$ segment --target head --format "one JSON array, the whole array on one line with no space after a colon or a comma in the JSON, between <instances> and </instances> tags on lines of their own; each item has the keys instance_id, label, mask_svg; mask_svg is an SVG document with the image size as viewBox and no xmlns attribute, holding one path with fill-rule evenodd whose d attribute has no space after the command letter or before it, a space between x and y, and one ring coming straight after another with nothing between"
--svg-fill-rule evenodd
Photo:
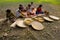
<instances>
[{"instance_id":1,"label":"head","mask_svg":"<svg viewBox=\"0 0 60 40\"><path fill-rule=\"evenodd\" d=\"M23 7L22 3L21 5L20 3L19 7Z\"/></svg>"},{"instance_id":2,"label":"head","mask_svg":"<svg viewBox=\"0 0 60 40\"><path fill-rule=\"evenodd\" d=\"M31 6L33 3L34 2L31 2Z\"/></svg>"},{"instance_id":3,"label":"head","mask_svg":"<svg viewBox=\"0 0 60 40\"><path fill-rule=\"evenodd\" d=\"M18 5L21 7L22 5L23 4Z\"/></svg>"},{"instance_id":4,"label":"head","mask_svg":"<svg viewBox=\"0 0 60 40\"><path fill-rule=\"evenodd\" d=\"M19 6L19 10L22 10L23 9L23 5L21 3Z\"/></svg>"},{"instance_id":5,"label":"head","mask_svg":"<svg viewBox=\"0 0 60 40\"><path fill-rule=\"evenodd\" d=\"M10 13L11 11L12 10L8 9L7 8L6 13Z\"/></svg>"},{"instance_id":6,"label":"head","mask_svg":"<svg viewBox=\"0 0 60 40\"><path fill-rule=\"evenodd\" d=\"M33 11L35 8L32 8Z\"/></svg>"},{"instance_id":7,"label":"head","mask_svg":"<svg viewBox=\"0 0 60 40\"><path fill-rule=\"evenodd\" d=\"M40 7L42 7L41 3L39 6Z\"/></svg>"},{"instance_id":8,"label":"head","mask_svg":"<svg viewBox=\"0 0 60 40\"><path fill-rule=\"evenodd\" d=\"M30 3L29 5L28 3L28 7L31 7Z\"/></svg>"}]
</instances>

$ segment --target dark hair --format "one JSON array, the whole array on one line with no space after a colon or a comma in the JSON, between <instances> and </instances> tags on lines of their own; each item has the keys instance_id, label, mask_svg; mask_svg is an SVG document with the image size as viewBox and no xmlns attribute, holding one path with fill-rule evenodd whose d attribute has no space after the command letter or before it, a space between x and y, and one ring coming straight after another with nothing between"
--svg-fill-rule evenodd
<instances>
[{"instance_id":1,"label":"dark hair","mask_svg":"<svg viewBox=\"0 0 60 40\"><path fill-rule=\"evenodd\" d=\"M42 4L40 4L39 7L42 7Z\"/></svg>"},{"instance_id":2,"label":"dark hair","mask_svg":"<svg viewBox=\"0 0 60 40\"><path fill-rule=\"evenodd\" d=\"M29 5L28 3L28 7L31 7L30 3Z\"/></svg>"},{"instance_id":3,"label":"dark hair","mask_svg":"<svg viewBox=\"0 0 60 40\"><path fill-rule=\"evenodd\" d=\"M9 13L12 11L9 9L7 9L6 12Z\"/></svg>"},{"instance_id":4,"label":"dark hair","mask_svg":"<svg viewBox=\"0 0 60 40\"><path fill-rule=\"evenodd\" d=\"M18 5L21 6L22 6L22 4Z\"/></svg>"},{"instance_id":5,"label":"dark hair","mask_svg":"<svg viewBox=\"0 0 60 40\"><path fill-rule=\"evenodd\" d=\"M33 2L30 3L33 4Z\"/></svg>"},{"instance_id":6,"label":"dark hair","mask_svg":"<svg viewBox=\"0 0 60 40\"><path fill-rule=\"evenodd\" d=\"M22 10L23 9L23 5L21 3L19 6L19 10Z\"/></svg>"},{"instance_id":7,"label":"dark hair","mask_svg":"<svg viewBox=\"0 0 60 40\"><path fill-rule=\"evenodd\" d=\"M19 10L21 10L21 7L19 7Z\"/></svg>"}]
</instances>

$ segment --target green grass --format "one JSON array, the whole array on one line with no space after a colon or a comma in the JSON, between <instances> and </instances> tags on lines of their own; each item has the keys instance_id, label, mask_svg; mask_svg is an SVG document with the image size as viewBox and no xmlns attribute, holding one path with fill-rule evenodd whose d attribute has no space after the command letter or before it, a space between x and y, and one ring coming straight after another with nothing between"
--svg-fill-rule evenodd
<instances>
[{"instance_id":1,"label":"green grass","mask_svg":"<svg viewBox=\"0 0 60 40\"><path fill-rule=\"evenodd\" d=\"M17 2L24 3L34 2L37 3L45 3L56 4L60 4L60 0L0 0L0 5L4 5L10 3L19 3Z\"/></svg>"},{"instance_id":2,"label":"green grass","mask_svg":"<svg viewBox=\"0 0 60 40\"><path fill-rule=\"evenodd\" d=\"M31 2L32 1L37 3L44 2L49 2L55 4L56 4L60 3L60 0L0 0L0 3L12 2L25 2L23 3L27 2Z\"/></svg>"}]
</instances>

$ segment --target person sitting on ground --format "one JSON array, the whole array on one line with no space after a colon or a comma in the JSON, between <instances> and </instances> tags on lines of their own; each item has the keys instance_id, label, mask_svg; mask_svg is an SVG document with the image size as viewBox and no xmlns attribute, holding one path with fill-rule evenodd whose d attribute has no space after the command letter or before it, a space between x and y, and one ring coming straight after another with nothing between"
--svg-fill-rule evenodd
<instances>
[{"instance_id":1,"label":"person sitting on ground","mask_svg":"<svg viewBox=\"0 0 60 40\"><path fill-rule=\"evenodd\" d=\"M26 6L26 10L27 10L31 9L31 5L29 3L27 7Z\"/></svg>"},{"instance_id":2,"label":"person sitting on ground","mask_svg":"<svg viewBox=\"0 0 60 40\"><path fill-rule=\"evenodd\" d=\"M28 17L27 14L27 10L23 10L21 13L21 16L24 17Z\"/></svg>"},{"instance_id":3,"label":"person sitting on ground","mask_svg":"<svg viewBox=\"0 0 60 40\"><path fill-rule=\"evenodd\" d=\"M36 16L36 12L35 8L32 8L29 12L31 16L32 17Z\"/></svg>"},{"instance_id":4,"label":"person sitting on ground","mask_svg":"<svg viewBox=\"0 0 60 40\"><path fill-rule=\"evenodd\" d=\"M30 4L32 9L33 7L34 9L34 3L32 2Z\"/></svg>"},{"instance_id":5,"label":"person sitting on ground","mask_svg":"<svg viewBox=\"0 0 60 40\"><path fill-rule=\"evenodd\" d=\"M21 3L19 6L19 10L23 11L24 9L23 5Z\"/></svg>"},{"instance_id":6,"label":"person sitting on ground","mask_svg":"<svg viewBox=\"0 0 60 40\"><path fill-rule=\"evenodd\" d=\"M29 17L33 17L36 16L36 12L35 8L31 8L33 9L29 9L27 12L27 16Z\"/></svg>"},{"instance_id":7,"label":"person sitting on ground","mask_svg":"<svg viewBox=\"0 0 60 40\"><path fill-rule=\"evenodd\" d=\"M43 10L42 9L42 5L38 5L40 6L37 8L36 14L44 14Z\"/></svg>"},{"instance_id":8,"label":"person sitting on ground","mask_svg":"<svg viewBox=\"0 0 60 40\"><path fill-rule=\"evenodd\" d=\"M16 20L14 19L15 17L13 13L12 13L10 9L7 9L6 12L6 16L7 20L11 21L12 23Z\"/></svg>"},{"instance_id":9,"label":"person sitting on ground","mask_svg":"<svg viewBox=\"0 0 60 40\"><path fill-rule=\"evenodd\" d=\"M19 8L16 12L16 17L19 18L21 17L20 14L24 9L23 4L22 6L20 3Z\"/></svg>"},{"instance_id":10,"label":"person sitting on ground","mask_svg":"<svg viewBox=\"0 0 60 40\"><path fill-rule=\"evenodd\" d=\"M31 9L31 5L29 3L28 6L26 8L27 12L27 16L30 17L30 13L29 13Z\"/></svg>"},{"instance_id":11,"label":"person sitting on ground","mask_svg":"<svg viewBox=\"0 0 60 40\"><path fill-rule=\"evenodd\" d=\"M33 2L31 2L31 5L33 5Z\"/></svg>"}]
</instances>

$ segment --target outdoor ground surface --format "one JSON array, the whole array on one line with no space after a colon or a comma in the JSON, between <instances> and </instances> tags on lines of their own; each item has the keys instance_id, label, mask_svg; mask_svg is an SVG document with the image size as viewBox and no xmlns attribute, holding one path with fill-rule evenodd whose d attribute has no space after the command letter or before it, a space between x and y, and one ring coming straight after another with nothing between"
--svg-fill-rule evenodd
<instances>
[{"instance_id":1,"label":"outdoor ground surface","mask_svg":"<svg viewBox=\"0 0 60 40\"><path fill-rule=\"evenodd\" d=\"M47 22L42 23L45 27L45 29L40 31L35 31L37 30L32 29L32 27L22 28L10 28L10 24L12 23L6 23L8 22L2 23L4 22L0 23L0 40L60 40L60 19L59 21L55 21L51 23ZM18 10L18 7L20 3L24 5L25 6L27 6L28 3L30 3L30 1L26 3L24 2L13 2L15 1L12 2L10 1L7 3L6 4L7 0L5 0L5 2L1 0L0 3L0 18L5 18L5 10L9 8L10 9L11 9L14 14L17 8ZM58 4L52 3L54 4L50 3L43 2L43 3L40 4L43 4L43 8L44 10L48 10L50 13L51 14L56 16L60 18L60 5ZM5 33L8 33L8 36L7 37L3 37L4 32ZM38 6L40 3L37 3L35 0L35 6ZM59 0L59 2L60 2L60 1Z\"/></svg>"}]
</instances>

